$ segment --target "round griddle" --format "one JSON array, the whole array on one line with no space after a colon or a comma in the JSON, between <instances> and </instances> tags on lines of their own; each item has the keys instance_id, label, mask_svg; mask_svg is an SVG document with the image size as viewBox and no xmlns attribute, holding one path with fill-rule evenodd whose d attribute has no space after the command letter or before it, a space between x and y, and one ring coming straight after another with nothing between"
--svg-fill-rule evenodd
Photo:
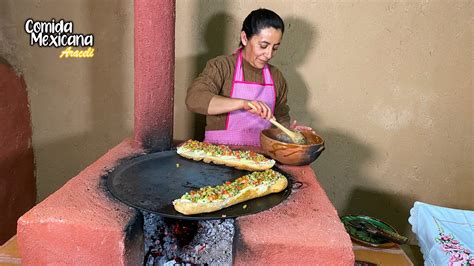
<instances>
[{"instance_id":1,"label":"round griddle","mask_svg":"<svg viewBox=\"0 0 474 266\"><path fill-rule=\"evenodd\" d=\"M107 180L107 186L113 196L130 206L166 217L193 220L231 218L256 213L270 208L279 204L291 194L291 179L289 175L274 166L274 170L284 174L287 178L289 183L286 189L279 193L272 194L231 206L216 212L187 216L175 211L171 201L179 198L185 193L191 190L206 186L213 186L221 184L227 181L231 181L250 172L219 165L211 164L190 160L179 156L175 150L167 151L149 154L124 161L111 172Z\"/></svg>"}]
</instances>

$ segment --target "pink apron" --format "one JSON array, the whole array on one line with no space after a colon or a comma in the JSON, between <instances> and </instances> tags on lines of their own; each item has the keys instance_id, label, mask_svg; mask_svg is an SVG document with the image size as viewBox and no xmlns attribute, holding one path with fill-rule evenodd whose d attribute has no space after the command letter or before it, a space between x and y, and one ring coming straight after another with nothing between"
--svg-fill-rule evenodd
<instances>
[{"instance_id":1,"label":"pink apron","mask_svg":"<svg viewBox=\"0 0 474 266\"><path fill-rule=\"evenodd\" d=\"M204 141L218 144L243 145L260 146L260 133L263 129L267 129L271 126L270 122L256 115L244 110L239 110L228 113L226 121L226 130L218 130L206 131ZM270 107L273 115L276 101L276 92L275 88L268 65L265 65L262 71L264 79L264 84L252 82L245 82L242 65L242 52L239 50L231 89L230 98L238 98L250 100L255 100L264 102Z\"/></svg>"}]
</instances>

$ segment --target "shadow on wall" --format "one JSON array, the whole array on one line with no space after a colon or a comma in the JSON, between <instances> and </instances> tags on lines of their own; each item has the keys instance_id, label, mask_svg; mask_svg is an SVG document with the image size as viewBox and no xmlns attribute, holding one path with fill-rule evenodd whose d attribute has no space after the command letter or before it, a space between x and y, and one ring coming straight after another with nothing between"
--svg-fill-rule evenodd
<instances>
[{"instance_id":1,"label":"shadow on wall","mask_svg":"<svg viewBox=\"0 0 474 266\"><path fill-rule=\"evenodd\" d=\"M319 129L316 124L317 131L325 140L326 149L317 161L311 166L317 174L318 179L325 189L329 197L339 212L339 214L343 214L344 208L347 208L347 204L354 206L358 206L359 202L353 202L349 201L348 196L355 187L360 187L366 185L370 185L368 178L362 174L362 166L372 159L375 151L368 146L362 143L355 138L339 130L328 128ZM371 206L365 206L367 209Z\"/></svg>"},{"instance_id":2,"label":"shadow on wall","mask_svg":"<svg viewBox=\"0 0 474 266\"><path fill-rule=\"evenodd\" d=\"M226 42L226 36L231 36L235 35L235 49L237 49L239 32L230 32L231 26L237 23L230 13L221 11L208 16L209 10L224 10L228 4L224 1L211 2L201 0L198 4L197 18L195 22L200 25L204 25L200 30L199 35L203 36L205 47L205 51L195 56L183 58L176 61L176 69L183 69L185 65L191 62L195 62L189 75L192 79L180 90L175 90L175 95L176 101L180 101L183 107L186 96L186 91L193 81L203 70L208 60L221 55L230 54ZM203 140L206 122L205 115L192 113L190 122L194 131L190 134L193 139Z\"/></svg>"},{"instance_id":3,"label":"shadow on wall","mask_svg":"<svg viewBox=\"0 0 474 266\"><path fill-rule=\"evenodd\" d=\"M326 104L318 101L318 84L307 84L297 69L303 66L312 49L316 49L319 41L317 28L309 22L301 18L295 17L289 17L284 19L287 27L284 35L284 39L274 64L278 66L284 74L289 86L288 102L292 119L296 119L299 124L312 126L318 134L326 140L326 149L321 156L312 166L329 197L337 209L340 215L349 214L364 214L380 218L393 225L401 232L409 232L408 223L409 209L412 205L413 199L396 195L391 195L378 191L371 191L363 186L369 187L372 179L362 174L362 166L375 157L375 150L343 131L332 128L323 128L319 125L318 118L315 114L319 105ZM311 97L313 105L316 101L316 106L310 106L308 102ZM351 110L340 110L349 114Z\"/></svg>"},{"instance_id":4,"label":"shadow on wall","mask_svg":"<svg viewBox=\"0 0 474 266\"><path fill-rule=\"evenodd\" d=\"M298 124L309 125L314 125L317 119L312 117L309 111L315 111L308 104L308 100L311 95L310 90L314 89L306 83L302 76L298 71L298 67L303 66L310 52L318 42L318 33L316 28L307 21L301 18L295 17L284 18L285 24L285 30L282 41L282 44L272 62L276 66L281 70L287 82L288 88L288 104L290 108L290 115L292 120L297 120Z\"/></svg>"},{"instance_id":5,"label":"shadow on wall","mask_svg":"<svg viewBox=\"0 0 474 266\"><path fill-rule=\"evenodd\" d=\"M128 84L126 78L132 68L124 55L124 50L133 48L124 46L123 37L127 20L134 20L125 11L133 9L133 4L126 1L120 1L116 4L112 5L108 2L88 0L81 3L81 9L88 10L89 17L87 22L94 31L94 58L88 59L64 59L69 61L60 63L73 64L78 74L89 80L88 87L78 88L87 91L86 96L80 104L85 109L57 110L59 112L84 112L88 113L87 125L83 125L87 130L75 135L64 138L56 138L51 142L41 143L37 149L38 161L41 176L39 201L59 188L66 182L103 154L125 138L133 134L132 130L127 127L126 119L128 114L125 105L126 101L133 101L124 94L128 90L133 90L133 81L131 87L124 88ZM38 101L45 106L38 106L36 110L47 110L48 101ZM60 68L59 63L54 67ZM79 64L78 60L83 60Z\"/></svg>"},{"instance_id":6,"label":"shadow on wall","mask_svg":"<svg viewBox=\"0 0 474 266\"><path fill-rule=\"evenodd\" d=\"M228 13L217 13L210 18L205 24L204 32L206 48L207 48L205 53L199 54L194 62L196 62L195 67L195 72L193 76L196 77L204 68L208 60L218 56L227 54L225 47L225 41L224 36L228 35L229 25L233 19ZM195 131L193 135L194 139L204 140L204 136L206 121L205 115L198 114L194 113L194 127ZM220 5L226 5L223 1Z\"/></svg>"},{"instance_id":7,"label":"shadow on wall","mask_svg":"<svg viewBox=\"0 0 474 266\"><path fill-rule=\"evenodd\" d=\"M186 96L186 92L188 88L194 80L203 70L208 60L220 55L225 55L229 53L228 48L228 44L225 36L233 36L234 33L229 31L237 22L229 13L220 11L213 14L208 10L223 10L228 4L224 1L211 2L202 0L197 4L199 7L197 13L195 22L204 27L198 27L199 31L198 35L203 37L205 47L205 51L197 55L176 60L176 65L177 73L189 72L187 65L192 64L191 71L189 74L190 80L184 83L180 89L176 85L175 94L175 101L180 102L180 105L185 107L184 103ZM194 113L190 113L191 118L190 122L193 126L189 129L194 131L190 135L193 139L204 140L204 132L206 124L206 116ZM237 49L238 32L235 33L236 38L235 49ZM175 117L177 115L175 111ZM200 46L200 44L195 45Z\"/></svg>"}]
</instances>

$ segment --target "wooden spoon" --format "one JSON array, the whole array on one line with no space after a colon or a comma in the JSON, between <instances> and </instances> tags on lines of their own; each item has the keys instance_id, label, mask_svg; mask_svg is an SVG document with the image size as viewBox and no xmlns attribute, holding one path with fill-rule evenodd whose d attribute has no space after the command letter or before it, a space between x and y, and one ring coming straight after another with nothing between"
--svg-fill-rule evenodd
<instances>
[{"instance_id":1,"label":"wooden spoon","mask_svg":"<svg viewBox=\"0 0 474 266\"><path fill-rule=\"evenodd\" d=\"M305 138L300 132L294 131L288 129L277 121L276 121L275 117L273 117L269 119L270 122L281 130L290 137L291 140L296 144L305 144L306 142ZM252 103L248 102L248 106L252 108L253 110L257 111L257 109Z\"/></svg>"}]
</instances>

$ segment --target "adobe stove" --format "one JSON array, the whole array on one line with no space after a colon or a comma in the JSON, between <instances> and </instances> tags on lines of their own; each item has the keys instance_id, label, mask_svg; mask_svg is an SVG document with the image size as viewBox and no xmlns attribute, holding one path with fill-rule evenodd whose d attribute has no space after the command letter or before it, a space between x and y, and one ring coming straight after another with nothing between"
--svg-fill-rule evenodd
<instances>
[{"instance_id":1,"label":"adobe stove","mask_svg":"<svg viewBox=\"0 0 474 266\"><path fill-rule=\"evenodd\" d=\"M277 168L273 169L284 174L288 178L289 186L282 192L240 203L216 212L188 216L175 211L172 202L188 191L209 185L214 186L247 174L251 172L234 169L220 165L208 164L183 158L177 154L175 150L152 153L144 155L124 161L113 170L107 177L107 187L112 195L124 203L143 211L145 223L145 260L151 265L162 265L169 261L181 262L193 264L207 264L214 263L230 265L232 261L232 248L234 232L233 220L229 219L256 213L276 206L288 197L291 192L292 179L290 175Z\"/></svg>"},{"instance_id":2,"label":"adobe stove","mask_svg":"<svg viewBox=\"0 0 474 266\"><path fill-rule=\"evenodd\" d=\"M153 260L154 265L193 262L232 264L238 265L257 264L277 265L282 264L309 265L354 265L354 258L351 242L335 210L318 182L313 170L308 166L281 166L280 170L290 175L295 182L301 182L302 186L296 191L286 194L287 198L254 214L236 215L234 219L209 219L204 222L176 222L176 218L153 212L142 212L139 205L132 207L113 196L106 187L111 173L135 159L172 150L174 64L175 0L134 0L135 51L134 64L135 114L134 138L123 141L74 177L58 190L18 219L17 237L23 265L142 265L145 258ZM216 256L220 252L226 256Z\"/></svg>"}]
</instances>

